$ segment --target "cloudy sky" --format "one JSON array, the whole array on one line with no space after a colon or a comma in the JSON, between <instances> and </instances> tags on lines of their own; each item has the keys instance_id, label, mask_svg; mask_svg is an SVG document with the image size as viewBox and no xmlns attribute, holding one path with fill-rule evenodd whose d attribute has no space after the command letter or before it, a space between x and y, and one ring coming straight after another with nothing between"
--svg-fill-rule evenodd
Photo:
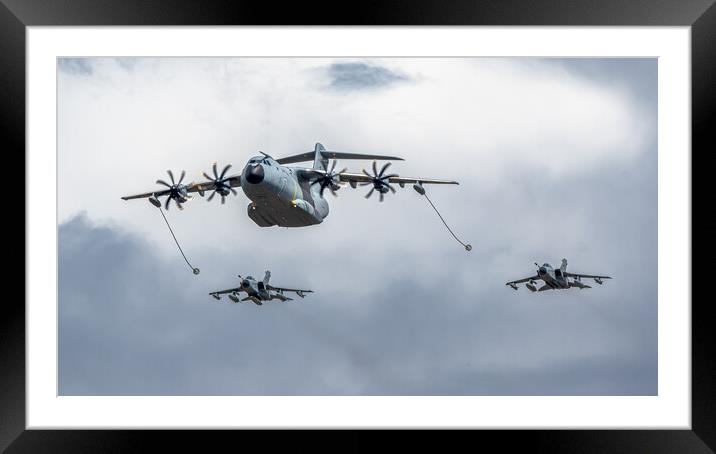
<instances>
[{"instance_id":1,"label":"cloudy sky","mask_svg":"<svg viewBox=\"0 0 716 454\"><path fill-rule=\"evenodd\" d=\"M657 394L657 68L656 59L276 59L59 59L58 63L59 393L65 395L648 395ZM184 210L166 213L191 262L202 271L194 277L181 258L158 211L145 201L121 201L120 196L152 190L169 168L195 179L215 161L233 164L237 173L259 149L277 158L311 150L317 141L334 150L402 156L391 168L401 175L457 179L461 186L428 187L429 195L458 235L474 246L469 254L452 239L426 201L408 187L380 202L363 198L366 189L343 188L335 199L328 195L332 211L322 225L294 229L257 227L246 215L248 200L241 192L224 205L195 199ZM312 288L317 292L290 304L231 304L208 297L209 291L236 285L236 274L260 276L270 268L274 285ZM534 261L557 264L568 257L570 272L610 274L615 279L593 289L531 293L523 287L515 292L503 283L534 274ZM371 163L346 160L338 164L357 171Z\"/></svg>"}]
</instances>

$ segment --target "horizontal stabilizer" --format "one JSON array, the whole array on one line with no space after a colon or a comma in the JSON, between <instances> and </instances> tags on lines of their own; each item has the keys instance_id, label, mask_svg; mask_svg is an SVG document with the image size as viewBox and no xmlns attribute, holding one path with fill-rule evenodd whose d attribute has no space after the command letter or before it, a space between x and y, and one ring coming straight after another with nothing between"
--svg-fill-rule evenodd
<instances>
[{"instance_id":1,"label":"horizontal stabilizer","mask_svg":"<svg viewBox=\"0 0 716 454\"><path fill-rule=\"evenodd\" d=\"M378 155L339 152L324 150L321 153L322 157L326 159L343 159L366 160L394 160L400 161L405 160L399 157ZM314 151L304 153L279 159L276 161L280 164L288 164L309 161L313 161L317 152Z\"/></svg>"}]
</instances>

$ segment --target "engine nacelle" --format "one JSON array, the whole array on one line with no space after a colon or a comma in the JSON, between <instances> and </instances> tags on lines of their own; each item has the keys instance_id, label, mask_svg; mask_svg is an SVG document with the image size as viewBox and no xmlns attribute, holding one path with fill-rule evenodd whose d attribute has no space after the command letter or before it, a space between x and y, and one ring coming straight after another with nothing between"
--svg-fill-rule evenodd
<instances>
[{"instance_id":1,"label":"engine nacelle","mask_svg":"<svg viewBox=\"0 0 716 454\"><path fill-rule=\"evenodd\" d=\"M148 200L151 204L158 208L161 208L161 203L156 196L153 195L149 197Z\"/></svg>"},{"instance_id":2,"label":"engine nacelle","mask_svg":"<svg viewBox=\"0 0 716 454\"><path fill-rule=\"evenodd\" d=\"M229 294L228 296L230 300L231 300L235 303L238 303L240 301L238 297L234 294Z\"/></svg>"},{"instance_id":3,"label":"engine nacelle","mask_svg":"<svg viewBox=\"0 0 716 454\"><path fill-rule=\"evenodd\" d=\"M529 290L533 292L537 291L537 289L533 282L530 282L526 284L526 286Z\"/></svg>"}]
</instances>

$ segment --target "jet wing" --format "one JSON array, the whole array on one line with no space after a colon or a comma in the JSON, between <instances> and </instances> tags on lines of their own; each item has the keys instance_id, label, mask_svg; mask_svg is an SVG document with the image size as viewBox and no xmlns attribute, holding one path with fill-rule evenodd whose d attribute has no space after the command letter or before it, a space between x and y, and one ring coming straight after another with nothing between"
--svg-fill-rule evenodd
<instances>
[{"instance_id":1,"label":"jet wing","mask_svg":"<svg viewBox=\"0 0 716 454\"><path fill-rule=\"evenodd\" d=\"M534 276L517 280L508 282L504 285L514 285L530 281L538 280L542 278L536 275Z\"/></svg>"},{"instance_id":2,"label":"jet wing","mask_svg":"<svg viewBox=\"0 0 716 454\"><path fill-rule=\"evenodd\" d=\"M269 285L267 287L268 291L269 290L281 292L293 292L297 294L298 296L303 298L305 293L313 293L313 291L311 290L297 289L286 288L276 287Z\"/></svg>"},{"instance_id":3,"label":"jet wing","mask_svg":"<svg viewBox=\"0 0 716 454\"><path fill-rule=\"evenodd\" d=\"M193 193L198 192L202 193L206 191L212 191L215 187L215 183L212 181L204 181L206 182L191 183L187 184L186 187L187 193ZM151 197L151 196L160 197L169 194L170 190L168 189L160 189L156 191L121 197L123 200L127 200ZM228 180L230 187L239 187L241 184L241 174L237 174L225 178L224 180Z\"/></svg>"},{"instance_id":4,"label":"jet wing","mask_svg":"<svg viewBox=\"0 0 716 454\"><path fill-rule=\"evenodd\" d=\"M209 293L209 295L217 299L222 295L227 294L236 293L244 291L242 288L238 287L237 288L233 288L222 290L216 291Z\"/></svg>"},{"instance_id":5,"label":"jet wing","mask_svg":"<svg viewBox=\"0 0 716 454\"><path fill-rule=\"evenodd\" d=\"M608 276L592 275L583 274L575 273L565 272L562 274L566 277L577 277L581 278L602 279L610 279L612 278Z\"/></svg>"},{"instance_id":6,"label":"jet wing","mask_svg":"<svg viewBox=\"0 0 716 454\"><path fill-rule=\"evenodd\" d=\"M402 187L406 184L420 183L423 184L460 184L456 181L439 179L423 178L405 177L395 176L388 179L388 183L397 183ZM361 173L351 173L346 172L338 174L341 182L358 183L368 183L372 182L372 177Z\"/></svg>"}]
</instances>

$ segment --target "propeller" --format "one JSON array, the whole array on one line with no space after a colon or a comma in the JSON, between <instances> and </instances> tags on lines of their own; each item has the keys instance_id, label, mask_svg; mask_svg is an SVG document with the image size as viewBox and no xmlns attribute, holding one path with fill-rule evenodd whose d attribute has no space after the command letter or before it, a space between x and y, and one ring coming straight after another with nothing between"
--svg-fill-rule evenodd
<instances>
[{"instance_id":1,"label":"propeller","mask_svg":"<svg viewBox=\"0 0 716 454\"><path fill-rule=\"evenodd\" d=\"M337 195L336 191L342 187L340 183L339 175L344 172L348 170L347 167L342 170L338 172L334 172L335 168L337 164L337 160L334 160L332 166L329 171L316 177L310 184L312 186L316 184L320 184L320 195L323 196L324 191L327 187L335 198Z\"/></svg>"},{"instance_id":2,"label":"propeller","mask_svg":"<svg viewBox=\"0 0 716 454\"><path fill-rule=\"evenodd\" d=\"M213 178L204 171L203 176L209 180L214 184L214 188L212 194L208 197L207 201L211 201L217 193L221 195L221 204L225 204L225 198L231 193L237 196L237 191L230 186L229 179L225 178L226 173L232 166L229 164L223 168L220 174L218 173L217 164L215 161L212 167L213 171ZM203 196L203 191L201 191L201 195Z\"/></svg>"},{"instance_id":3,"label":"propeller","mask_svg":"<svg viewBox=\"0 0 716 454\"><path fill-rule=\"evenodd\" d=\"M372 170L373 168L373 175L369 174L365 169L362 170L363 174L371 178L370 182L361 183L361 186L373 185L370 191L365 195L365 198L370 198L374 191L378 191L380 196L378 201L382 202L384 199L384 195L389 191L395 193L396 191L394 187L388 182L389 178L399 176L396 174L390 174L384 175L386 170L392 163L388 161L381 169L379 173L377 169L377 162L373 160Z\"/></svg>"},{"instance_id":4,"label":"propeller","mask_svg":"<svg viewBox=\"0 0 716 454\"><path fill-rule=\"evenodd\" d=\"M186 173L183 169L178 182L175 182L174 176L172 170L167 170L167 174L169 175L171 183L170 184L163 180L157 180L156 183L166 186L169 190L168 196L164 205L165 209L168 210L172 199L173 199L180 210L184 209L182 205L184 203L192 198L187 194L187 186L181 183L185 176Z\"/></svg>"}]
</instances>

